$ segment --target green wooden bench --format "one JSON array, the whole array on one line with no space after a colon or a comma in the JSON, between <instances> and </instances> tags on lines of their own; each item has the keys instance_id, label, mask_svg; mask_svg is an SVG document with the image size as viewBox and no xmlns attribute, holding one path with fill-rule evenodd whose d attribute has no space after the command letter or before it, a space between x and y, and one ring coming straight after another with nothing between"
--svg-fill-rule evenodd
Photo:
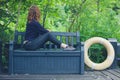
<instances>
[{"instance_id":1,"label":"green wooden bench","mask_svg":"<svg viewBox=\"0 0 120 80\"><path fill-rule=\"evenodd\" d=\"M9 73L12 74L84 74L84 47L82 46L81 45L79 32L74 33L72 32L51 32L56 38L60 40L60 41L75 47L77 49L74 51L66 51L61 48L60 47L55 45L50 42L48 42L39 49L34 51L28 51L23 49L22 47L24 39L25 32L21 32L15 31L15 37L13 41L10 41L9 46Z\"/></svg>"}]
</instances>

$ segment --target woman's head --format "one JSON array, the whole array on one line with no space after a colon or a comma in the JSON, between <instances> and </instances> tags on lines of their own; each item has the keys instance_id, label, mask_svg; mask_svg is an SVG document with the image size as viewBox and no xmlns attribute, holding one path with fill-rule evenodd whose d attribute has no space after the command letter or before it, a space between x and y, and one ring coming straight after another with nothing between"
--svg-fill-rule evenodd
<instances>
[{"instance_id":1,"label":"woman's head","mask_svg":"<svg viewBox=\"0 0 120 80\"><path fill-rule=\"evenodd\" d=\"M32 6L31 6L28 12L28 16L27 19L29 23L31 20L35 20L39 21L40 17L40 11L38 7L34 5Z\"/></svg>"}]
</instances>

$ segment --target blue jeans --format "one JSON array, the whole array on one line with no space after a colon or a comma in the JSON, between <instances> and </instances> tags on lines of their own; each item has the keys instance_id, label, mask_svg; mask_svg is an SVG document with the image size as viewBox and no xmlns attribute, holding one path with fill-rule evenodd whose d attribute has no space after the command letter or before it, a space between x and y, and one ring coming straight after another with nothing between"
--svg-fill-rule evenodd
<instances>
[{"instance_id":1,"label":"blue jeans","mask_svg":"<svg viewBox=\"0 0 120 80\"><path fill-rule=\"evenodd\" d=\"M50 41L56 45L59 46L61 45L61 42L60 41L55 38L57 37L55 37L49 32L47 33L46 33L42 35L40 35L35 39L31 41L26 42L23 46L26 50L35 50L41 47L48 41Z\"/></svg>"}]
</instances>

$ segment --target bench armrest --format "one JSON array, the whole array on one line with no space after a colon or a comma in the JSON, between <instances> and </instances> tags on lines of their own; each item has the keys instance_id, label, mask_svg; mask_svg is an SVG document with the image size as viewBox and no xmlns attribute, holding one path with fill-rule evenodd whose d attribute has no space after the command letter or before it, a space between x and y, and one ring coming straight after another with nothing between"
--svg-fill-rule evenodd
<instances>
[{"instance_id":1,"label":"bench armrest","mask_svg":"<svg viewBox=\"0 0 120 80\"><path fill-rule=\"evenodd\" d=\"M15 42L11 41L9 43L9 65L8 63L9 68L10 69L8 69L10 74L13 74L13 55L14 43Z\"/></svg>"},{"instance_id":2,"label":"bench armrest","mask_svg":"<svg viewBox=\"0 0 120 80\"><path fill-rule=\"evenodd\" d=\"M15 42L11 41L9 43L9 51L13 51L14 47L14 43Z\"/></svg>"},{"instance_id":3,"label":"bench armrest","mask_svg":"<svg viewBox=\"0 0 120 80\"><path fill-rule=\"evenodd\" d=\"M84 74L84 42L77 42L77 47L76 47L79 51L80 49L80 56L81 54L80 59L80 63L81 69L80 70L80 74Z\"/></svg>"}]
</instances>

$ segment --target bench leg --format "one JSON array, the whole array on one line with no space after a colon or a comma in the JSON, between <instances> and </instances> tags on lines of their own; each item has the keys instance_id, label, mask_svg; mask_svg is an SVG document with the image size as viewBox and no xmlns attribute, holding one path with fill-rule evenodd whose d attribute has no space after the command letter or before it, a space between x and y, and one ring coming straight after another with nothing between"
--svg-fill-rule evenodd
<instances>
[{"instance_id":1,"label":"bench leg","mask_svg":"<svg viewBox=\"0 0 120 80\"><path fill-rule=\"evenodd\" d=\"M80 67L81 67L80 74L84 74L84 48L85 47L81 46L81 53L80 64L81 64Z\"/></svg>"}]
</instances>

